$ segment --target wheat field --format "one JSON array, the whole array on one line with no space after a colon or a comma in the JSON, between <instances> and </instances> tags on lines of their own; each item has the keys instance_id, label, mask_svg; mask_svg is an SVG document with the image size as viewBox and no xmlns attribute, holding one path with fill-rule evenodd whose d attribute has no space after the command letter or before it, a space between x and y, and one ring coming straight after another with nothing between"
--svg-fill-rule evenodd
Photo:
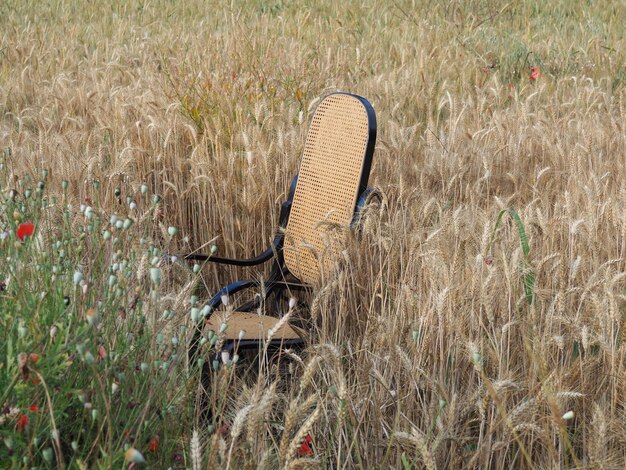
<instances>
[{"instance_id":1,"label":"wheat field","mask_svg":"<svg viewBox=\"0 0 626 470\"><path fill-rule=\"evenodd\" d=\"M10 0L0 3L0 177L2 196L0 282L0 397L0 467L116 468L146 464L153 468L622 468L626 463L626 61L626 4L622 1L554 2L477 0L393 1L145 1L99 2ZM383 200L370 208L360 237L350 235L337 276L307 294L293 293L307 307L294 310L310 331L305 350L288 352L285 369L265 362L258 373L230 361L221 369L210 399L220 419L208 427L197 413L199 369L187 361L184 347L191 330L190 310L233 279L262 279L263 269L204 266L198 271L162 264L151 255L215 248L224 256L252 257L270 244L277 226L279 207L298 168L310 116L321 98L337 90L365 96L377 112L378 135L370 184L380 189ZM15 224L30 216L37 218L38 246L15 240ZM31 209L26 190L45 174L46 211ZM128 222L128 237L113 235L123 249L108 244L118 216ZM301 451L306 435L312 438L312 452ZM23 368L41 378L32 386ZM169 373L150 372L155 360ZM26 202L16 202L16 189Z\"/></svg>"}]
</instances>

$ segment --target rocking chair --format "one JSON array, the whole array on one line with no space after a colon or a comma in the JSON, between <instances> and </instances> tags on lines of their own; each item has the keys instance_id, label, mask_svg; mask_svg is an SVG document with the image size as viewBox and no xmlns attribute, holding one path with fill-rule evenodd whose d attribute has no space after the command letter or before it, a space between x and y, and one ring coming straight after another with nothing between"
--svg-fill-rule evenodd
<instances>
[{"instance_id":1,"label":"rocking chair","mask_svg":"<svg viewBox=\"0 0 626 470\"><path fill-rule=\"evenodd\" d=\"M205 261L238 266L253 266L274 260L266 281L260 284L252 280L241 280L228 285L217 292L208 303L208 313L197 322L188 352L190 364L196 364L200 347L204 342L203 331L206 326L219 335L223 346L215 358L219 361L220 352L259 347L268 342L271 347L282 348L303 346L305 340L295 327L286 322L279 325L280 318L272 315L259 315L256 310L263 305L265 313L279 314L280 302L286 292L305 289L321 284L325 275L332 269L334 233L329 228L357 224L366 203L375 191L367 186L376 139L376 119L374 110L365 98L345 93L334 93L324 98L318 105L309 128L299 172L293 179L287 201L282 204L279 219L279 229L270 247L258 256L248 259L232 259L209 255L187 254L184 259ZM224 299L242 290L262 287L262 293L253 299L226 312L220 310ZM203 385L211 372L210 362L203 365ZM269 308L272 297L274 309Z\"/></svg>"}]
</instances>

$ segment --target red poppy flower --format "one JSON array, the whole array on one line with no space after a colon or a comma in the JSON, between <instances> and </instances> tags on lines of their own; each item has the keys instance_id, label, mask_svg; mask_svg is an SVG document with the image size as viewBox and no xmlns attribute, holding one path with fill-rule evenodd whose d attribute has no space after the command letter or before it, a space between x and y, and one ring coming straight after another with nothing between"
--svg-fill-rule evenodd
<instances>
[{"instance_id":1,"label":"red poppy flower","mask_svg":"<svg viewBox=\"0 0 626 470\"><path fill-rule=\"evenodd\" d=\"M39 384L39 379L37 377L33 377L33 379L32 379L34 384L37 385Z\"/></svg>"},{"instance_id":2,"label":"red poppy flower","mask_svg":"<svg viewBox=\"0 0 626 470\"><path fill-rule=\"evenodd\" d=\"M35 364L38 362L38 358L37 354L33 353L31 353L30 356L31 361Z\"/></svg>"},{"instance_id":3,"label":"red poppy flower","mask_svg":"<svg viewBox=\"0 0 626 470\"><path fill-rule=\"evenodd\" d=\"M308 435L307 435L301 445L298 449L298 455L301 456L312 456L313 454L313 450L311 446L312 444L312 438Z\"/></svg>"},{"instance_id":4,"label":"red poppy flower","mask_svg":"<svg viewBox=\"0 0 626 470\"><path fill-rule=\"evenodd\" d=\"M37 405L31 405L29 409L32 412L37 412L38 408Z\"/></svg>"},{"instance_id":5,"label":"red poppy flower","mask_svg":"<svg viewBox=\"0 0 626 470\"><path fill-rule=\"evenodd\" d=\"M24 430L27 425L28 421L28 416L24 414L20 414L19 418L18 419L17 425L16 427L18 431Z\"/></svg>"},{"instance_id":6,"label":"red poppy flower","mask_svg":"<svg viewBox=\"0 0 626 470\"><path fill-rule=\"evenodd\" d=\"M18 226L16 234L20 241L24 241L25 237L32 236L34 232L35 226L32 222L23 222Z\"/></svg>"},{"instance_id":7,"label":"red poppy flower","mask_svg":"<svg viewBox=\"0 0 626 470\"><path fill-rule=\"evenodd\" d=\"M159 449L159 439L157 435L155 435L151 440L149 444L149 451L153 453L158 451Z\"/></svg>"},{"instance_id":8,"label":"red poppy flower","mask_svg":"<svg viewBox=\"0 0 626 470\"><path fill-rule=\"evenodd\" d=\"M538 79L541 75L540 76L540 71L538 67L532 67L531 65L530 69L531 73L529 77L530 80L534 80Z\"/></svg>"}]
</instances>

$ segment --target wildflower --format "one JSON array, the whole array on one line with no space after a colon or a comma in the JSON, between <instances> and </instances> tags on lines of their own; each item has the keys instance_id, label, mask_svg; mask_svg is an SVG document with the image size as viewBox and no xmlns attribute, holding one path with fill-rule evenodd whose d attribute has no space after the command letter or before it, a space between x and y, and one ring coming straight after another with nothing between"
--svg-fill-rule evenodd
<instances>
[{"instance_id":1,"label":"wildflower","mask_svg":"<svg viewBox=\"0 0 626 470\"><path fill-rule=\"evenodd\" d=\"M173 237L174 236L178 233L178 229L176 227L170 226L167 230L169 235Z\"/></svg>"},{"instance_id":2,"label":"wildflower","mask_svg":"<svg viewBox=\"0 0 626 470\"><path fill-rule=\"evenodd\" d=\"M34 404L29 407L29 411L33 412L37 412L38 410L38 409L37 405L34 405Z\"/></svg>"},{"instance_id":3,"label":"wildflower","mask_svg":"<svg viewBox=\"0 0 626 470\"><path fill-rule=\"evenodd\" d=\"M159 439L157 435L155 435L151 440L149 444L149 451L153 453L158 451L159 449Z\"/></svg>"},{"instance_id":4,"label":"wildflower","mask_svg":"<svg viewBox=\"0 0 626 470\"><path fill-rule=\"evenodd\" d=\"M137 207L137 205L134 201L129 204L129 208L132 210L135 210Z\"/></svg>"},{"instance_id":5,"label":"wildflower","mask_svg":"<svg viewBox=\"0 0 626 470\"><path fill-rule=\"evenodd\" d=\"M86 311L85 316L87 321L90 326L97 326L98 322L98 318L97 311L93 308L91 308Z\"/></svg>"},{"instance_id":6,"label":"wildflower","mask_svg":"<svg viewBox=\"0 0 626 470\"><path fill-rule=\"evenodd\" d=\"M539 78L541 76L540 71L538 67L532 67L531 65L530 69L530 73L531 71L529 78L531 80L535 80Z\"/></svg>"},{"instance_id":7,"label":"wildflower","mask_svg":"<svg viewBox=\"0 0 626 470\"><path fill-rule=\"evenodd\" d=\"M30 353L30 360L35 364L37 363L39 358L38 358L37 354L33 353Z\"/></svg>"},{"instance_id":8,"label":"wildflower","mask_svg":"<svg viewBox=\"0 0 626 470\"><path fill-rule=\"evenodd\" d=\"M18 354L18 366L20 369L24 380L28 379L29 375L28 358L27 354L22 352Z\"/></svg>"},{"instance_id":9,"label":"wildflower","mask_svg":"<svg viewBox=\"0 0 626 470\"><path fill-rule=\"evenodd\" d=\"M28 421L28 416L24 414L20 414L19 418L18 419L16 427L17 431L21 431L25 429L27 425Z\"/></svg>"},{"instance_id":10,"label":"wildflower","mask_svg":"<svg viewBox=\"0 0 626 470\"><path fill-rule=\"evenodd\" d=\"M139 451L132 447L130 447L125 453L125 459L129 462L136 463L134 464L141 463L145 463L145 460L143 456Z\"/></svg>"},{"instance_id":11,"label":"wildflower","mask_svg":"<svg viewBox=\"0 0 626 470\"><path fill-rule=\"evenodd\" d=\"M574 412L570 410L571 411L566 412L562 417L563 420L570 420L574 418Z\"/></svg>"},{"instance_id":12,"label":"wildflower","mask_svg":"<svg viewBox=\"0 0 626 470\"><path fill-rule=\"evenodd\" d=\"M73 275L73 281L74 285L78 285L83 279L83 274L79 271L75 271Z\"/></svg>"},{"instance_id":13,"label":"wildflower","mask_svg":"<svg viewBox=\"0 0 626 470\"><path fill-rule=\"evenodd\" d=\"M91 365L95 362L95 358L91 352L89 351L87 351L84 355L84 359L87 364Z\"/></svg>"},{"instance_id":14,"label":"wildflower","mask_svg":"<svg viewBox=\"0 0 626 470\"><path fill-rule=\"evenodd\" d=\"M146 184L142 184L140 188L140 190L142 194L146 194L148 191L148 186Z\"/></svg>"},{"instance_id":15,"label":"wildflower","mask_svg":"<svg viewBox=\"0 0 626 470\"><path fill-rule=\"evenodd\" d=\"M194 307L194 308L191 309L191 318L194 323L196 323L202 318L200 309Z\"/></svg>"},{"instance_id":16,"label":"wildflower","mask_svg":"<svg viewBox=\"0 0 626 470\"><path fill-rule=\"evenodd\" d=\"M28 222L24 222L19 225L16 232L17 236L20 240L20 241L24 241L26 237L31 236L34 234L35 225L31 222L27 221Z\"/></svg>"},{"instance_id":17,"label":"wildflower","mask_svg":"<svg viewBox=\"0 0 626 470\"><path fill-rule=\"evenodd\" d=\"M150 277L153 283L157 285L159 285L161 280L161 272L159 268L153 267L154 268L150 268Z\"/></svg>"},{"instance_id":18,"label":"wildflower","mask_svg":"<svg viewBox=\"0 0 626 470\"><path fill-rule=\"evenodd\" d=\"M311 446L312 444L312 439L308 434L298 449L298 455L301 456L312 456L313 454L313 450Z\"/></svg>"},{"instance_id":19,"label":"wildflower","mask_svg":"<svg viewBox=\"0 0 626 470\"><path fill-rule=\"evenodd\" d=\"M228 363L230 359L230 355L228 351L222 351L221 354L221 359L224 364L228 364Z\"/></svg>"}]
</instances>

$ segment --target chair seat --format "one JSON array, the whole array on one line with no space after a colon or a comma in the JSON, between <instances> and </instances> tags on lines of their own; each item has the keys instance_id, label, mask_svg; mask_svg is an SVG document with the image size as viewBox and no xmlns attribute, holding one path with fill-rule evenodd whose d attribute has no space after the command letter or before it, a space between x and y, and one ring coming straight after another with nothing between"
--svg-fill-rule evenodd
<instances>
[{"instance_id":1,"label":"chair seat","mask_svg":"<svg viewBox=\"0 0 626 470\"><path fill-rule=\"evenodd\" d=\"M224 338L228 340L239 339L240 332L244 331L242 340L259 340L266 339L269 331L279 322L279 318L247 312L233 312L230 315L225 312L216 312L211 315L207 321L208 327L216 332L220 330L222 324L226 323L227 327L224 333ZM287 322L278 329L272 337L272 340L300 339L300 337Z\"/></svg>"}]
</instances>

